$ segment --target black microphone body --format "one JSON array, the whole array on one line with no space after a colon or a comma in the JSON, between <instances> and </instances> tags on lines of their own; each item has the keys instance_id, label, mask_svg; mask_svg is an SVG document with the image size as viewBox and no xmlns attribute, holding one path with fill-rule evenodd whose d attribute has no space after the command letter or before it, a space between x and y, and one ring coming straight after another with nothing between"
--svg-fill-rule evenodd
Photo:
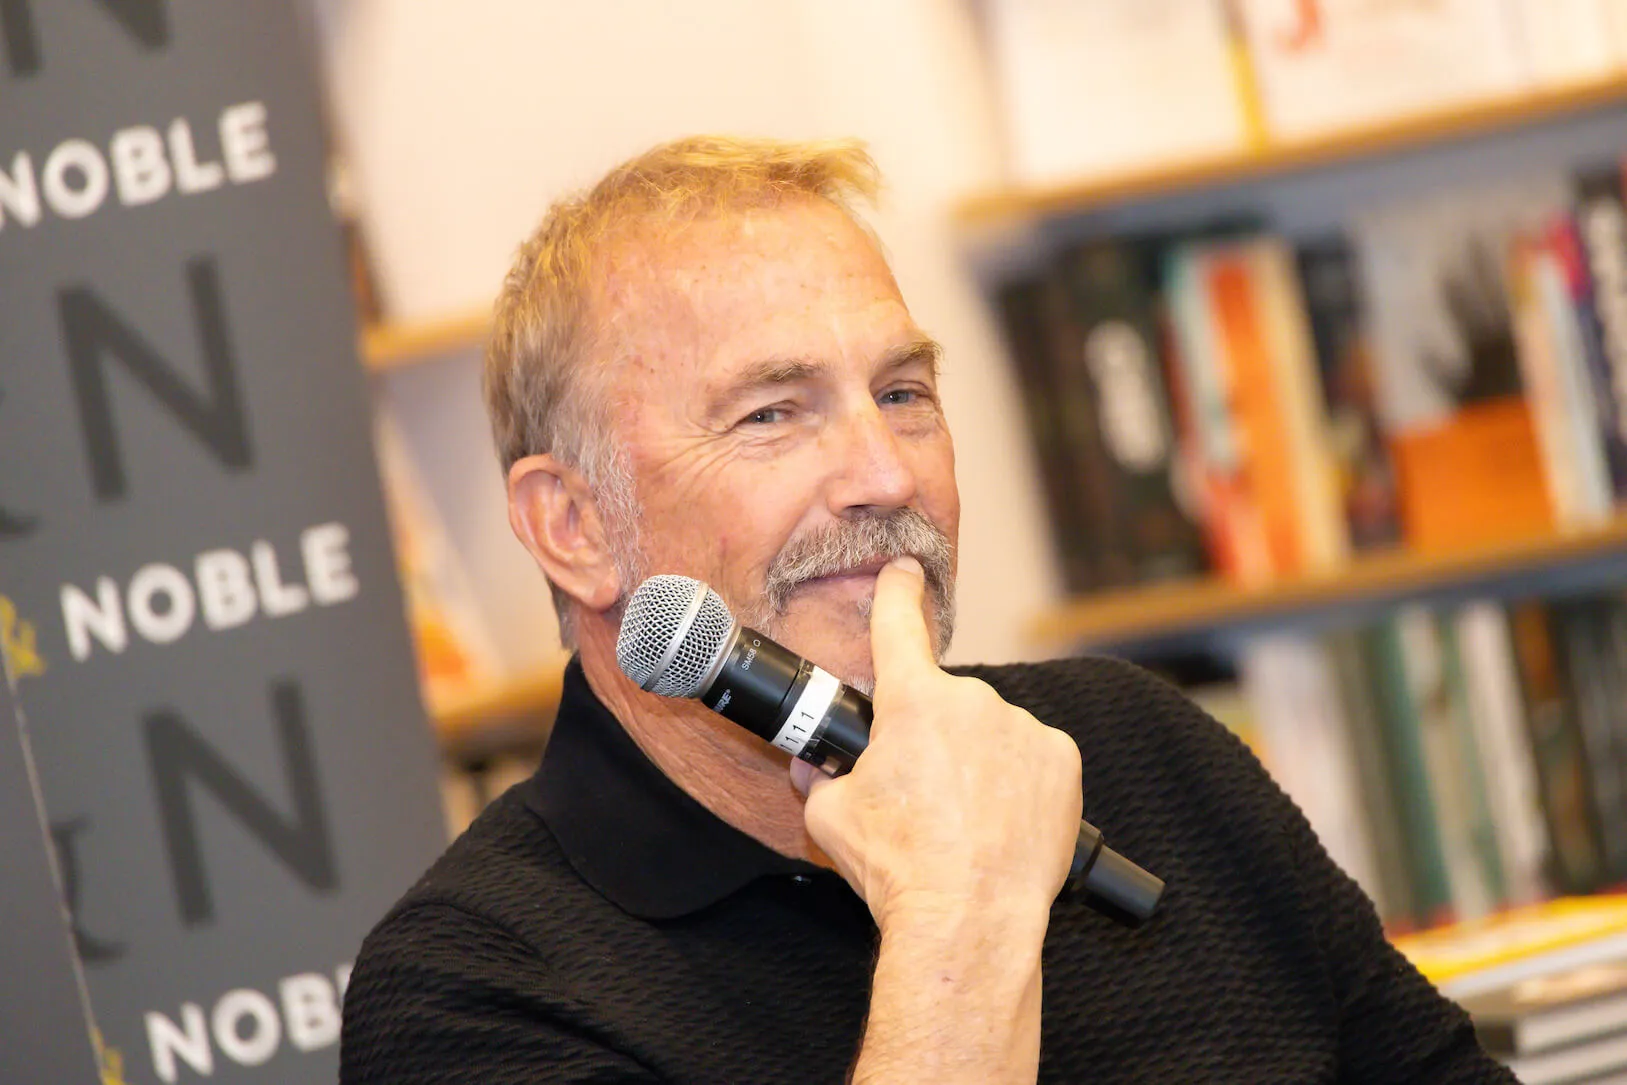
<instances>
[{"instance_id":1,"label":"black microphone body","mask_svg":"<svg viewBox=\"0 0 1627 1085\"><path fill-rule=\"evenodd\" d=\"M849 771L868 745L873 708L870 698L760 633L736 624L731 637L701 682L696 696L708 707L775 746L835 777ZM1157 908L1165 883L1105 846L1101 833L1082 819L1065 892L1076 894L1095 909L1129 925L1138 927Z\"/></svg>"}]
</instances>

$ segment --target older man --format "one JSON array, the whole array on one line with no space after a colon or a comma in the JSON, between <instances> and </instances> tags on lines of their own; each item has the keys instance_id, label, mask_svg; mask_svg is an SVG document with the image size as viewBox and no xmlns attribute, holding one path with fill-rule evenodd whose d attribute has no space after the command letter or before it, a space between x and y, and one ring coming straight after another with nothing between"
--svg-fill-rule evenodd
<instances>
[{"instance_id":1,"label":"older man","mask_svg":"<svg viewBox=\"0 0 1627 1085\"><path fill-rule=\"evenodd\" d=\"M695 138L660 147L616 169L586 196L556 205L520 253L499 300L486 386L515 529L552 585L562 622L578 646L547 755L537 774L496 801L367 938L346 996L342 1079L348 1085L448 1082L974 1082L1511 1082L1477 1047L1467 1021L1386 944L1370 904L1325 855L1305 821L1237 741L1169 688L1128 666L1096 659L948 674L935 664L949 640L959 503L937 379L940 348L913 321L877 245L848 204L875 191L874 166L857 146ZM696 704L646 695L619 674L613 648L626 595L650 572L680 572L708 581L747 622L875 696L874 740L852 774L830 781ZM1135 932L1058 896L1083 806L1117 847L1170 882L1159 915Z\"/></svg>"}]
</instances>

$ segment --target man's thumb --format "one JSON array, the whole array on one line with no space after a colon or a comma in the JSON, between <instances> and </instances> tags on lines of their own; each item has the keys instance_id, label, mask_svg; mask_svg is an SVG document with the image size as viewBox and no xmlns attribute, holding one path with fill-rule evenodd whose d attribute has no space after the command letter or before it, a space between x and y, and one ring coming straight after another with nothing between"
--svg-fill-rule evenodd
<instances>
[{"instance_id":1,"label":"man's thumb","mask_svg":"<svg viewBox=\"0 0 1627 1085\"><path fill-rule=\"evenodd\" d=\"M791 782L794 788L804 796L808 795L812 785L814 776L819 772L812 764L799 758L793 758L790 762L789 770Z\"/></svg>"}]
</instances>

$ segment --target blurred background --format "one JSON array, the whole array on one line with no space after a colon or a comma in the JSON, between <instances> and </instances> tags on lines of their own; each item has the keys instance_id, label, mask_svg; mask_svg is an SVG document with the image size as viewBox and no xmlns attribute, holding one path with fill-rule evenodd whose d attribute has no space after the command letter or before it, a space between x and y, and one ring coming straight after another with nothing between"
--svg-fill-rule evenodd
<instances>
[{"instance_id":1,"label":"blurred background","mask_svg":"<svg viewBox=\"0 0 1627 1085\"><path fill-rule=\"evenodd\" d=\"M690 0L536 4L527 0L304 0L327 136L326 193L343 235L378 459L450 834L536 764L547 738L563 661L546 585L512 535L477 387L488 308L515 248L552 202L655 143L694 132L867 140L887 181L874 221L917 322L948 347L942 384L957 448L963 512L956 662L1001 662L1099 650L1131 658L1179 683L1252 746L1398 935L1618 888L1627 880L1627 473L1627 0ZM1627 906L1602 897L1609 911L1536 910L1539 942L1586 934L1582 963L1627 956ZM1627 976L1585 989L1623 999Z\"/></svg>"}]
</instances>

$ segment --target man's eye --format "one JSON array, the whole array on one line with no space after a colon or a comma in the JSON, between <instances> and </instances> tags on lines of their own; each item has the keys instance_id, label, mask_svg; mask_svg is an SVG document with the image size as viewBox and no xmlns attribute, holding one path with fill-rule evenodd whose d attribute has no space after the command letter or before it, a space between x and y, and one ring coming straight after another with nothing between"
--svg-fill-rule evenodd
<instances>
[{"instance_id":1,"label":"man's eye","mask_svg":"<svg viewBox=\"0 0 1627 1085\"><path fill-rule=\"evenodd\" d=\"M741 424L748 425L769 425L783 420L786 413L785 409L780 407L765 407L752 412L741 420Z\"/></svg>"},{"instance_id":2,"label":"man's eye","mask_svg":"<svg viewBox=\"0 0 1627 1085\"><path fill-rule=\"evenodd\" d=\"M906 388L895 388L885 392L878 398L883 405L909 405L926 399L925 395L920 389Z\"/></svg>"}]
</instances>

